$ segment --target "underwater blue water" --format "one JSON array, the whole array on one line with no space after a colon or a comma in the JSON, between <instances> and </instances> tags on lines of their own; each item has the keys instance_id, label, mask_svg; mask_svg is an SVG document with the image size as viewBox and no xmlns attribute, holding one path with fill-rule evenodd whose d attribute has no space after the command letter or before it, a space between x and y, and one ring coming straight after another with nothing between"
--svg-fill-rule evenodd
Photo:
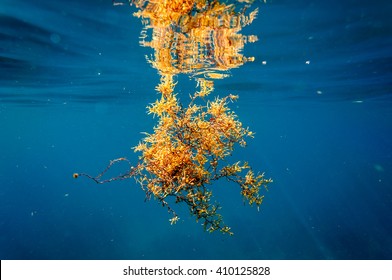
<instances>
[{"instance_id":1,"label":"underwater blue water","mask_svg":"<svg viewBox=\"0 0 392 280\"><path fill-rule=\"evenodd\" d=\"M141 22L132 16L135 7L113 6L110 0L93 1L1 0L0 15L0 259L392 259L392 1L337 0L257 1L261 13L253 25L242 30L247 34L258 34L260 41L246 45L245 54L255 56L257 60L231 72L232 76L216 82L215 95L238 94L241 98L232 106L242 123L256 133L245 148L237 147L230 161L246 160L257 170L274 179L259 210L243 203L237 186L222 181L212 187L225 221L234 230L234 236L206 233L182 205L175 205L180 215L178 224L170 225L168 212L153 200L144 202L145 194L133 180L98 185L86 178L72 179L73 172L99 173L113 158L126 157L136 163L138 155L131 150L143 136L142 132L151 132L157 120L146 114L146 106L158 97L154 89L159 80L158 74L144 59L150 51L138 45ZM194 89L194 82L186 77L179 77L177 88L180 98L186 98Z\"/></svg>"}]
</instances>

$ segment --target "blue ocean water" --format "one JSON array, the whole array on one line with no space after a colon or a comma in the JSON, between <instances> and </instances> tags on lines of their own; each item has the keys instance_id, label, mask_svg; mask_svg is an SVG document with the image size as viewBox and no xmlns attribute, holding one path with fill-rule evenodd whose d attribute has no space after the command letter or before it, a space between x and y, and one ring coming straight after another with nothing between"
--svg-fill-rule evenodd
<instances>
[{"instance_id":1,"label":"blue ocean water","mask_svg":"<svg viewBox=\"0 0 392 280\"><path fill-rule=\"evenodd\" d=\"M241 99L231 106L245 126L249 126L255 135L246 148L237 147L231 160L246 160L257 170L274 179L259 210L243 203L237 186L224 181L212 186L226 223L233 228L234 236L206 233L182 205L175 205L181 215L179 223L172 225L168 222L170 215L154 200L144 202L145 194L133 180L98 185L87 179L72 179L73 172L97 174L104 169L111 159L125 156L136 163L138 155L131 150L143 136L142 132L151 132L157 120L146 114L146 106L157 99L154 89L159 80L158 74L144 59L149 50L138 45L141 22L132 16L135 7L113 6L110 0L63 1L35 0L0 0L0 259L392 259L392 38L392 1L336 0L258 1L260 13L253 25L244 29L245 34L258 34L260 41L246 45L245 54L255 56L255 62L231 71L232 76L216 82L215 95L238 94ZM186 77L179 77L177 88L180 98L186 98L194 89L194 82Z\"/></svg>"}]
</instances>

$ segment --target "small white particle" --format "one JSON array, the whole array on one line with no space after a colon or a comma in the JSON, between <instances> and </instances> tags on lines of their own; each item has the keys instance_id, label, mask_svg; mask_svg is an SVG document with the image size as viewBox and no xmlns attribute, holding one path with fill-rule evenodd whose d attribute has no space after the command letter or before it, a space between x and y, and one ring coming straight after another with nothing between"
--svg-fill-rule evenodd
<instances>
[{"instance_id":1,"label":"small white particle","mask_svg":"<svg viewBox=\"0 0 392 280\"><path fill-rule=\"evenodd\" d=\"M50 40L53 42L51 43L58 44L61 40L61 38L59 34L56 34L54 33L50 35Z\"/></svg>"}]
</instances>

